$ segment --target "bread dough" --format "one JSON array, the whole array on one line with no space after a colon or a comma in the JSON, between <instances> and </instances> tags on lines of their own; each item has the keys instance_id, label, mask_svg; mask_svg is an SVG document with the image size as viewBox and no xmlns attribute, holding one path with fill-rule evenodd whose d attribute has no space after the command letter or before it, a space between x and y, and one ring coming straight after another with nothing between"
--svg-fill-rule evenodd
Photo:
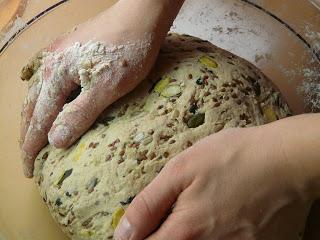
<instances>
[{"instance_id":1,"label":"bread dough","mask_svg":"<svg viewBox=\"0 0 320 240\"><path fill-rule=\"evenodd\" d=\"M66 233L74 240L87 239L113 239L114 228L125 209L136 195L156 176L170 159L205 136L233 127L247 127L264 124L291 115L290 111L280 94L266 77L253 65L242 59L205 41L186 35L169 34L162 47L155 68L149 75L134 91L107 108L94 125L80 140L67 150L56 149L51 146L45 147L39 154L35 162L34 178L39 188L40 192L52 215Z\"/></svg>"}]
</instances>

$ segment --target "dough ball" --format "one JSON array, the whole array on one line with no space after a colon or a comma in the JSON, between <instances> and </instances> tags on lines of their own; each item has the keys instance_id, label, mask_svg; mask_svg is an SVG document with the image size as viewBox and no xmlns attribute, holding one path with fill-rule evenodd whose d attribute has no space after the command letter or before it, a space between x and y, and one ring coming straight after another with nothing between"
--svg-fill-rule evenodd
<instances>
[{"instance_id":1,"label":"dough ball","mask_svg":"<svg viewBox=\"0 0 320 240\"><path fill-rule=\"evenodd\" d=\"M90 239L95 240L112 239L115 226L126 208L137 194L153 180L170 159L202 138L227 128L240 127L248 127L265 124L291 115L290 110L279 92L258 69L246 61L205 41L186 35L169 34L164 43L154 69L144 81L132 92L108 107L88 132L70 148L66 150L56 149L49 145L40 152L35 162L34 178L39 188L40 192L52 215L66 233L74 240Z\"/></svg>"}]
</instances>

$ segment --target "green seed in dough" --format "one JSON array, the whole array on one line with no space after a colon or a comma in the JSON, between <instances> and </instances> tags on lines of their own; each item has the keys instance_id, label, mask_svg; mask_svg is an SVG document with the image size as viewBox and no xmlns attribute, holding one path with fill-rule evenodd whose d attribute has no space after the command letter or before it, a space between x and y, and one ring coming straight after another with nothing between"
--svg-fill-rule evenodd
<instances>
[{"instance_id":1,"label":"green seed in dough","mask_svg":"<svg viewBox=\"0 0 320 240\"><path fill-rule=\"evenodd\" d=\"M195 115L190 117L190 118L187 123L187 126L190 128L196 128L202 125L203 123L204 125L205 119L205 113L199 113Z\"/></svg>"},{"instance_id":2,"label":"green seed in dough","mask_svg":"<svg viewBox=\"0 0 320 240\"><path fill-rule=\"evenodd\" d=\"M99 182L99 179L98 178L95 178L91 179L87 186L88 193L92 193L94 190L94 189Z\"/></svg>"},{"instance_id":3,"label":"green seed in dough","mask_svg":"<svg viewBox=\"0 0 320 240\"><path fill-rule=\"evenodd\" d=\"M199 78L196 80L196 84L199 85L203 85L204 84L204 80L201 78Z\"/></svg>"},{"instance_id":4,"label":"green seed in dough","mask_svg":"<svg viewBox=\"0 0 320 240\"><path fill-rule=\"evenodd\" d=\"M166 97L170 98L168 97L173 97L179 95L181 92L181 87L178 85L170 85L164 89L161 93L162 96Z\"/></svg>"},{"instance_id":5,"label":"green seed in dough","mask_svg":"<svg viewBox=\"0 0 320 240\"><path fill-rule=\"evenodd\" d=\"M60 178L56 185L60 187L61 187L65 179L69 177L72 173L73 169L68 169L70 170L66 170Z\"/></svg>"},{"instance_id":6,"label":"green seed in dough","mask_svg":"<svg viewBox=\"0 0 320 240\"><path fill-rule=\"evenodd\" d=\"M171 79L170 77L166 77L162 79L156 84L155 88L154 86L154 91L160 94L161 94L164 89L169 85Z\"/></svg>"}]
</instances>

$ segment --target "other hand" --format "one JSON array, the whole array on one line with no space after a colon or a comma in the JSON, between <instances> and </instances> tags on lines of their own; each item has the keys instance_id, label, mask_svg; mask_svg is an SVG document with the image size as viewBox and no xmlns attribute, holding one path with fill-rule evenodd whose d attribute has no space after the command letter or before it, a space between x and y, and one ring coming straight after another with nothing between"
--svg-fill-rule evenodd
<instances>
[{"instance_id":1,"label":"other hand","mask_svg":"<svg viewBox=\"0 0 320 240\"><path fill-rule=\"evenodd\" d=\"M200 141L171 160L154 180L133 201L126 211L115 233L115 239L128 240L163 240L167 239L178 240L188 240L192 239L203 240L237 240L241 239L278 240L287 240L300 239L311 202L304 191L300 184L296 168L290 161L284 147L287 143L284 133L288 130L284 127L280 129L275 125L264 126L245 129L230 129L210 136Z\"/></svg>"}]
</instances>

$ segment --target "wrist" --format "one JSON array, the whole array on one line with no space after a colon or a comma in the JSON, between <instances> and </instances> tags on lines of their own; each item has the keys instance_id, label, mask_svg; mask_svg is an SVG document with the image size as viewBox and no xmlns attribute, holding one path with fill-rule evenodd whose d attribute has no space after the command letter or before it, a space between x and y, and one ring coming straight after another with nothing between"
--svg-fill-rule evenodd
<instances>
[{"instance_id":1,"label":"wrist","mask_svg":"<svg viewBox=\"0 0 320 240\"><path fill-rule=\"evenodd\" d=\"M279 138L278 142L280 150L283 155L281 163L280 163L283 169L284 175L288 176L288 181L294 184L296 190L309 200L311 200L320 197L320 123L320 114L306 114L281 120L265 126L275 134L274 138Z\"/></svg>"},{"instance_id":2,"label":"wrist","mask_svg":"<svg viewBox=\"0 0 320 240\"><path fill-rule=\"evenodd\" d=\"M130 34L130 29L135 29L136 32L140 30L140 34L149 33L153 33L157 39L164 39L171 26L179 11L184 1L184 0L122 0L113 6L114 10L118 13L117 21L121 22L120 26L125 26L129 30L127 34Z\"/></svg>"}]
</instances>

